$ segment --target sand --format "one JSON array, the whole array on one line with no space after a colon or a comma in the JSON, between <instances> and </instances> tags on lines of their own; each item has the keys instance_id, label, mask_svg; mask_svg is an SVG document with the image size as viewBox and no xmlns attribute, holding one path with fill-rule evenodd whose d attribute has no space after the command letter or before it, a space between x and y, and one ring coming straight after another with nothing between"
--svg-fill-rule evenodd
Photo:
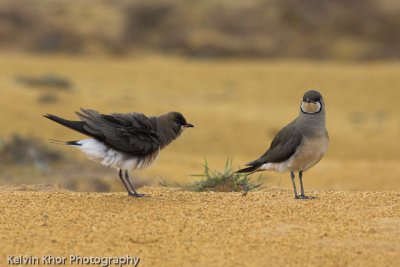
<instances>
[{"instance_id":1,"label":"sand","mask_svg":"<svg viewBox=\"0 0 400 267\"><path fill-rule=\"evenodd\" d=\"M243 195L239 193L194 193L171 188L146 187L139 190L149 195L139 199L129 197L124 193L26 192L0 192L0 265L5 266L8 255L31 255L40 257L44 255L67 257L71 255L92 256L123 256L128 255L140 257L139 266L398 266L400 259L400 192L356 192L328 191L308 192L319 198L310 200L294 200L291 191L275 187L265 187L260 190Z\"/></svg>"}]
</instances>

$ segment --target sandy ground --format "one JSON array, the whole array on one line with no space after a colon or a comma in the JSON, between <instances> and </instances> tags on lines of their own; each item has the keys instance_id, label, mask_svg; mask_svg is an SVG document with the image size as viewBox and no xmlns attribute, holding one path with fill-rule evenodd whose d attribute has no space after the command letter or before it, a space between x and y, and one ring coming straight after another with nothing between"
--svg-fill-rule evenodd
<instances>
[{"instance_id":1,"label":"sandy ground","mask_svg":"<svg viewBox=\"0 0 400 267\"><path fill-rule=\"evenodd\" d=\"M400 259L400 192L354 192L332 191L308 192L319 198L311 200L294 200L291 191L273 187L267 187L244 196L240 193L196 193L167 188L147 187L140 190L149 196L139 199L130 198L124 193L23 192L0 192L0 265L5 266L8 255L27 255L40 256L50 254L54 256L68 256L75 253L84 256L123 256L127 254L141 258L139 266L398 266ZM45 186L45 191L52 191ZM33 189L29 187L21 190Z\"/></svg>"}]
</instances>

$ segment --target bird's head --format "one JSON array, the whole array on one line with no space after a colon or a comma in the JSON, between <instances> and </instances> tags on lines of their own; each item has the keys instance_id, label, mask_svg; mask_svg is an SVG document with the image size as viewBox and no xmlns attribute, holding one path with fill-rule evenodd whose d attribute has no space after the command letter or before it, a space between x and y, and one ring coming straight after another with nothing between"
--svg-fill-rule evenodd
<instances>
[{"instance_id":1,"label":"bird's head","mask_svg":"<svg viewBox=\"0 0 400 267\"><path fill-rule=\"evenodd\" d=\"M167 115L167 122L169 127L174 130L177 134L178 135L182 132L187 128L193 127L195 126L190 123L188 123L182 114L178 112L169 112Z\"/></svg>"},{"instance_id":2,"label":"bird's head","mask_svg":"<svg viewBox=\"0 0 400 267\"><path fill-rule=\"evenodd\" d=\"M322 96L318 91L312 90L310 90L304 93L303 99L301 103L301 112L304 114L316 114L321 112L324 104Z\"/></svg>"},{"instance_id":3,"label":"bird's head","mask_svg":"<svg viewBox=\"0 0 400 267\"><path fill-rule=\"evenodd\" d=\"M169 112L158 117L157 120L157 124L158 132L159 136L162 141L163 145L161 146L164 146L168 144L175 139L187 128L194 127L192 124L188 123L182 114L178 112Z\"/></svg>"}]
</instances>

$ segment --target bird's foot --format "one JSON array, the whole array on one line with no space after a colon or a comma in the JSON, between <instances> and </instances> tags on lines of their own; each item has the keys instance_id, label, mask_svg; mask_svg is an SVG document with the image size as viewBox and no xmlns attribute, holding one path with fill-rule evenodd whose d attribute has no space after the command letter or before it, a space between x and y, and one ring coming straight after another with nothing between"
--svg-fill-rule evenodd
<instances>
[{"instance_id":1,"label":"bird's foot","mask_svg":"<svg viewBox=\"0 0 400 267\"><path fill-rule=\"evenodd\" d=\"M144 194L143 194L135 192L131 193L133 192L128 192L128 195L132 197L138 197L136 198L145 197L148 195Z\"/></svg>"},{"instance_id":2,"label":"bird's foot","mask_svg":"<svg viewBox=\"0 0 400 267\"><path fill-rule=\"evenodd\" d=\"M302 200L309 199L315 199L318 197L312 196L307 196L303 194L299 194L301 195L297 195L296 194L295 199L304 199Z\"/></svg>"}]
</instances>

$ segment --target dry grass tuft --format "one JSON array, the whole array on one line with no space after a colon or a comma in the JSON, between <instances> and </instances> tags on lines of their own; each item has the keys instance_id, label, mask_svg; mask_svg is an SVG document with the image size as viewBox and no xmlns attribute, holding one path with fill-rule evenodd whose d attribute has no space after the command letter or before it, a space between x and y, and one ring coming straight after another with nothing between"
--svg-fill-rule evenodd
<instances>
[{"instance_id":1,"label":"dry grass tuft","mask_svg":"<svg viewBox=\"0 0 400 267\"><path fill-rule=\"evenodd\" d=\"M241 173L235 173L232 167L232 159L228 159L226 162L225 167L223 171L211 170L209 167L207 160L205 160L204 165L204 170L203 174L193 175L194 176L203 177L203 179L199 181L194 182L189 185L189 189L199 192L207 191L224 192L246 192L257 189L262 185L261 180L262 176L258 176L257 182L253 182L248 178L249 174Z\"/></svg>"}]
</instances>

